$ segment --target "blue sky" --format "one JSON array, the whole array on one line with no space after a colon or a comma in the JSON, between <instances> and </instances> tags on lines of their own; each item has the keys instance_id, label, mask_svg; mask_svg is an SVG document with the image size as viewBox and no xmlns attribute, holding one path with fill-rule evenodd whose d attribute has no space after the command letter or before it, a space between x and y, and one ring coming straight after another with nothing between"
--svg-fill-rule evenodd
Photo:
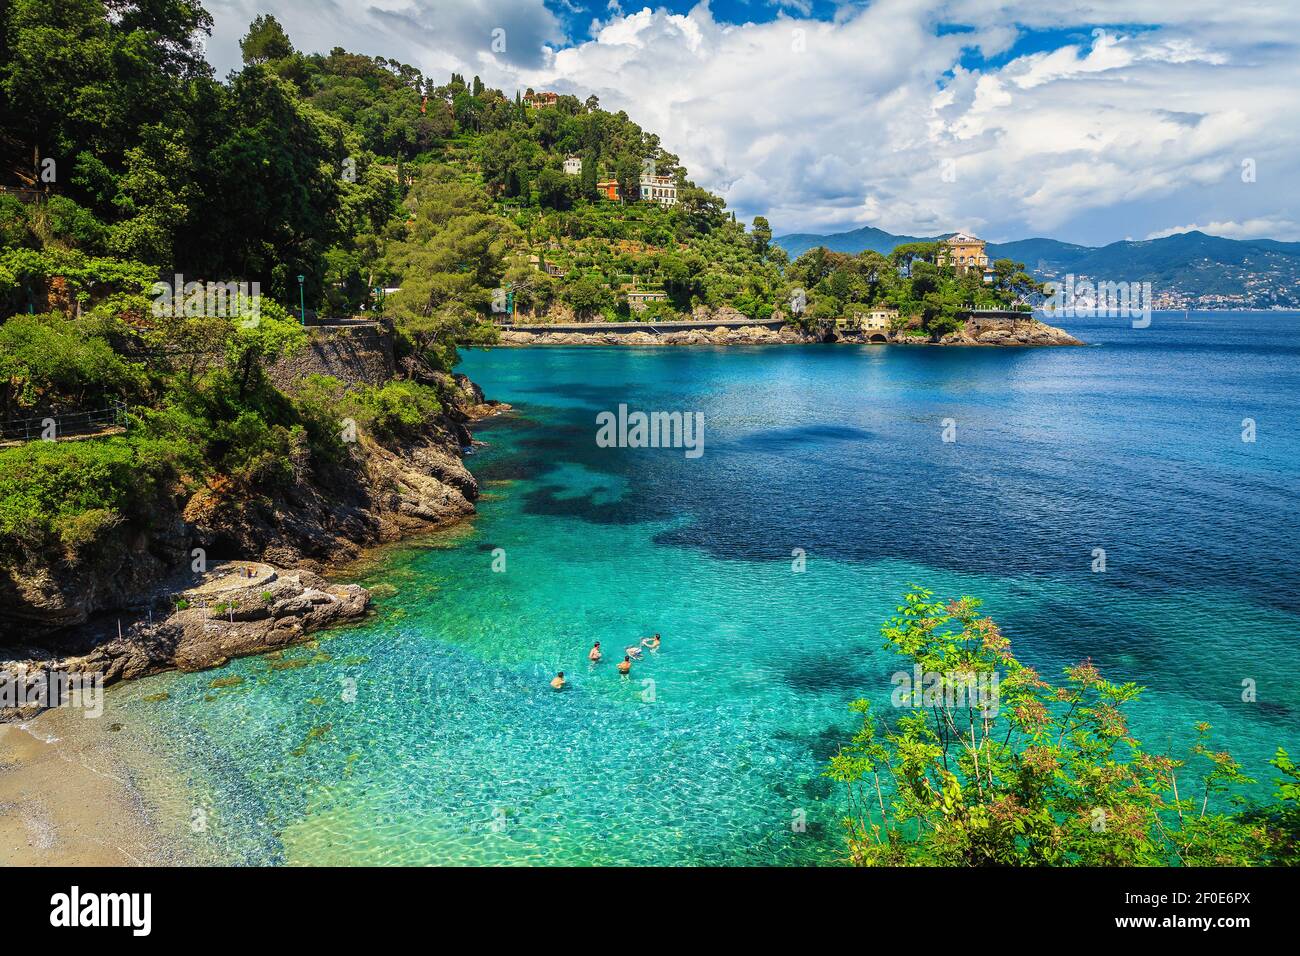
<instances>
[{"instance_id":1,"label":"blue sky","mask_svg":"<svg viewBox=\"0 0 1300 956\"><path fill-rule=\"evenodd\" d=\"M301 50L325 50L337 45L356 52L400 58L437 77L455 70L509 90L529 86L598 96L605 108L624 109L680 156L695 181L721 194L740 216L767 215L777 232L829 232L869 225L911 235L967 230L997 241L1041 235L1090 244L1195 229L1238 238L1300 239L1300 130L1294 116L1300 80L1300 3L1290 0L1053 0L872 0L861 2L738 0L596 3L573 0L208 0L216 25L208 56L221 73L238 65L237 40L257 12L273 12ZM493 30L505 30L506 50L490 49Z\"/></svg>"}]
</instances>

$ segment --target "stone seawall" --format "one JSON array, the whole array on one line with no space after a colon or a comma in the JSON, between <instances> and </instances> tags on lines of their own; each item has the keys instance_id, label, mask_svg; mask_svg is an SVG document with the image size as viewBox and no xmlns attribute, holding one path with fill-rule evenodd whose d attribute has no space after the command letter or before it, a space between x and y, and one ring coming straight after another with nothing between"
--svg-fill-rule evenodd
<instances>
[{"instance_id":1,"label":"stone seawall","mask_svg":"<svg viewBox=\"0 0 1300 956\"><path fill-rule=\"evenodd\" d=\"M765 321L744 319L719 321L706 319L700 320L664 322L605 322L526 324L504 324L498 327L504 332L514 332L540 335L572 333L590 335L646 333L659 335L678 332L703 331L712 332L720 329L763 328L777 332L785 326L785 320L779 318Z\"/></svg>"},{"instance_id":2,"label":"stone seawall","mask_svg":"<svg viewBox=\"0 0 1300 956\"><path fill-rule=\"evenodd\" d=\"M628 328L609 330L610 323L593 323L578 327L566 326L504 329L500 335L500 346L596 345L639 346L800 344L822 341L818 335L777 322L733 324L706 323L658 324L640 323Z\"/></svg>"}]
</instances>

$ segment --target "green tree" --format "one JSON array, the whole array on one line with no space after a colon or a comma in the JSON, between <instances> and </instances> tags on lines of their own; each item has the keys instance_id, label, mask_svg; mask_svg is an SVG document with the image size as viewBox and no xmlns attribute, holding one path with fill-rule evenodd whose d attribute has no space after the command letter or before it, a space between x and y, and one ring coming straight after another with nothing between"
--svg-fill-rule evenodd
<instances>
[{"instance_id":1,"label":"green tree","mask_svg":"<svg viewBox=\"0 0 1300 956\"><path fill-rule=\"evenodd\" d=\"M552 209L566 209L570 206L569 177L562 172L552 168L547 168L542 170L537 179L538 202L542 207Z\"/></svg>"},{"instance_id":2,"label":"green tree","mask_svg":"<svg viewBox=\"0 0 1300 956\"><path fill-rule=\"evenodd\" d=\"M889 255L889 260L905 274L909 274L914 263L919 261L934 263L937 255L938 244L930 242L903 243L895 247Z\"/></svg>"},{"instance_id":3,"label":"green tree","mask_svg":"<svg viewBox=\"0 0 1300 956\"><path fill-rule=\"evenodd\" d=\"M342 126L303 103L293 85L255 64L238 73L207 119L203 136L211 138L200 179L201 191L193 205L192 220L202 224L199 230L177 236L177 258L198 274L220 277L245 277L262 282L263 289L279 300L297 299L296 274L307 273L309 294L318 291L324 252L338 239L338 215L343 181L340 172L348 151Z\"/></svg>"},{"instance_id":4,"label":"green tree","mask_svg":"<svg viewBox=\"0 0 1300 956\"><path fill-rule=\"evenodd\" d=\"M264 299L259 304L259 312L255 317L241 316L217 317L212 320L226 325L226 362L233 378L237 382L239 398L244 398L254 386L260 384L268 365L301 347L306 342L306 332L298 321L290 317L285 309L273 301Z\"/></svg>"},{"instance_id":5,"label":"green tree","mask_svg":"<svg viewBox=\"0 0 1300 956\"><path fill-rule=\"evenodd\" d=\"M753 221L752 229L750 235L757 254L762 257L766 254L772 238L772 231L768 220L762 216L756 216Z\"/></svg>"},{"instance_id":6,"label":"green tree","mask_svg":"<svg viewBox=\"0 0 1300 956\"><path fill-rule=\"evenodd\" d=\"M401 290L391 298L390 313L411 337L422 356L435 368L449 371L456 360L455 342L468 334L489 315L495 289L499 287L506 252L519 236L512 224L490 212L491 203L481 188L459 181L453 169L428 166L413 191L416 213L405 240L392 245L387 256L387 270L401 280Z\"/></svg>"},{"instance_id":7,"label":"green tree","mask_svg":"<svg viewBox=\"0 0 1300 956\"><path fill-rule=\"evenodd\" d=\"M56 314L14 316L0 326L0 407L4 418L29 417L39 412L75 411L101 407L105 400L114 397L123 398L139 395L145 386L144 370L120 357L107 340L83 324Z\"/></svg>"},{"instance_id":8,"label":"green tree","mask_svg":"<svg viewBox=\"0 0 1300 956\"><path fill-rule=\"evenodd\" d=\"M295 50L287 34L276 18L272 14L257 15L250 24L248 32L239 42L243 62L248 65L262 64L292 56Z\"/></svg>"},{"instance_id":9,"label":"green tree","mask_svg":"<svg viewBox=\"0 0 1300 956\"><path fill-rule=\"evenodd\" d=\"M210 81L211 71L196 40L211 32L212 19L197 0L159 0L147 3L103 2L99 0L65 0L56 4L38 0L10 0L0 19L4 55L0 60L0 153L6 165L32 182L48 183L50 171L59 184L71 173L71 157L86 149L116 167L142 126L162 122L174 128L187 128L194 103L194 92Z\"/></svg>"},{"instance_id":10,"label":"green tree","mask_svg":"<svg viewBox=\"0 0 1300 956\"><path fill-rule=\"evenodd\" d=\"M564 302L569 305L580 318L590 318L602 312L613 308L614 302L612 292L590 276L581 276L574 281L563 285L561 296Z\"/></svg>"},{"instance_id":11,"label":"green tree","mask_svg":"<svg viewBox=\"0 0 1300 956\"><path fill-rule=\"evenodd\" d=\"M174 262L173 238L179 224L185 222L195 191L191 184L193 173L188 146L180 132L155 124L141 129L139 143L126 151L126 170L117 181L119 191L115 202L124 218L110 226L108 244L112 254L166 268Z\"/></svg>"}]
</instances>

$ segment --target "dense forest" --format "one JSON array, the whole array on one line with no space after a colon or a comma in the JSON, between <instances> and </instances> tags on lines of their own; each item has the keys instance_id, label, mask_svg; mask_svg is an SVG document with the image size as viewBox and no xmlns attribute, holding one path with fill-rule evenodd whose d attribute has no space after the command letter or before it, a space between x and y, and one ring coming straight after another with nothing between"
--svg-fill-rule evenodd
<instances>
[{"instance_id":1,"label":"dense forest","mask_svg":"<svg viewBox=\"0 0 1300 956\"><path fill-rule=\"evenodd\" d=\"M5 189L0 195L0 414L6 428L0 463L0 559L12 580L85 567L119 528L149 529L161 503L218 497L252 503L335 468L361 469L364 456L346 441L339 422L356 423L365 441L391 443L424 426L447 400L459 322L475 323L473 285L496 283L507 224L482 214L487 195L431 166L416 188L420 212L404 207L399 181L363 143L380 133L366 126L359 132L311 100L346 102L350 58L278 57L281 31L269 17L255 20L243 42L245 67L219 82L201 53L212 18L193 0L143 4L86 0L56 5L22 0L6 5L0 42L0 151ZM396 331L403 375L382 385L341 389L337 382L309 380L287 390L274 385L266 370L307 340L298 312L360 303L383 269L422 268L426 307L393 307L411 319ZM110 409L119 428L90 441L47 441L50 422ZM414 118L388 117L388 133L414 152L427 131L419 92L393 81L410 96ZM237 286L250 295L214 299L213 284ZM375 112L390 108L377 95Z\"/></svg>"}]
</instances>

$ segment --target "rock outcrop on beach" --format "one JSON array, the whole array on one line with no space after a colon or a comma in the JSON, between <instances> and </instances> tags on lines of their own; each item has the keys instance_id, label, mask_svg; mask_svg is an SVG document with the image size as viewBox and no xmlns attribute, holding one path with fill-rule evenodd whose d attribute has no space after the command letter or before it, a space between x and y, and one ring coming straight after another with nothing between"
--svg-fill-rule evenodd
<instances>
[{"instance_id":1,"label":"rock outcrop on beach","mask_svg":"<svg viewBox=\"0 0 1300 956\"><path fill-rule=\"evenodd\" d=\"M1086 344L1064 330L1033 319L1002 320L993 319L968 322L959 330L935 339L916 336L905 331L895 331L884 333L838 333L835 340L852 344L911 344L953 346L1077 346Z\"/></svg>"},{"instance_id":2,"label":"rock outcrop on beach","mask_svg":"<svg viewBox=\"0 0 1300 956\"><path fill-rule=\"evenodd\" d=\"M1030 322L1019 322L1012 325L970 326L940 340L939 344L1010 346L1077 346L1086 344L1062 329L1036 320Z\"/></svg>"},{"instance_id":3,"label":"rock outcrop on beach","mask_svg":"<svg viewBox=\"0 0 1300 956\"><path fill-rule=\"evenodd\" d=\"M370 599L367 589L355 584L334 584L307 570L284 570L259 562L222 562L203 572L182 575L152 595L148 615L129 622L105 621L52 639L9 647L0 666L0 681L22 683L27 689L15 697L28 702L24 706L0 708L0 721L27 718L44 709L35 692L47 673L97 674L105 685L170 669L197 670L220 666L233 658L267 652L295 643L311 632L360 619L365 615Z\"/></svg>"}]
</instances>

